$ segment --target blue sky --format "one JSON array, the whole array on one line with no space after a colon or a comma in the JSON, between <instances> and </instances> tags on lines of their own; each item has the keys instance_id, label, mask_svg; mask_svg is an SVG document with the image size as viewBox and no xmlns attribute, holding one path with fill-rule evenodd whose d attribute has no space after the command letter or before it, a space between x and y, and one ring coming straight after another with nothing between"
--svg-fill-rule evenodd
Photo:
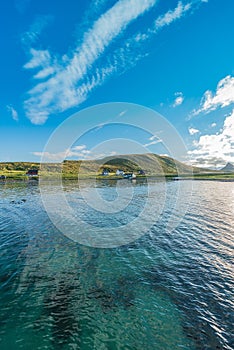
<instances>
[{"instance_id":1,"label":"blue sky","mask_svg":"<svg viewBox=\"0 0 234 350\"><path fill-rule=\"evenodd\" d=\"M151 108L164 116L179 132L188 149L188 162L203 166L219 167L228 162L234 162L234 48L232 41L234 34L233 20L234 4L233 0L118 0L58 0L10 0L0 2L0 26L1 44L0 69L1 73L0 122L0 134L1 140L0 161L38 161L50 134L65 120L74 113L97 104L111 102L126 102L139 104ZM100 128L98 136L91 133L83 139L78 156L86 156L96 140L106 140L107 136L114 134L108 127ZM151 144L145 135L136 133L135 137L152 152L161 153L158 143ZM121 136L124 132L122 126L116 126L115 133ZM97 125L102 124L102 117L97 115Z\"/></svg>"}]
</instances>

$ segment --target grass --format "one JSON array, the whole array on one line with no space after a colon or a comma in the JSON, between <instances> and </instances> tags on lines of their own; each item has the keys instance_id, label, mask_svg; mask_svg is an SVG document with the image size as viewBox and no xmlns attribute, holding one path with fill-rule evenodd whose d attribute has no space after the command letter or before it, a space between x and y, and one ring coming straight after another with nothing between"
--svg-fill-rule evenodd
<instances>
[{"instance_id":1,"label":"grass","mask_svg":"<svg viewBox=\"0 0 234 350\"><path fill-rule=\"evenodd\" d=\"M211 171L207 169L203 169L190 166L177 161L169 157L163 156L159 156L155 154L133 154L129 155L122 155L111 157L107 157L103 159L79 161L66 160L62 163L49 163L43 164L39 173L41 177L49 179L57 179L62 171L62 178L65 180L77 180L79 173L79 179L87 179L92 178L114 180L123 178L116 175L116 170L121 169L125 172L133 172L137 174L140 169L144 170L146 175L136 175L141 178L147 177L151 178L156 177L177 178L177 170L180 174L178 179L211 180L234 180L234 173L223 173L216 171ZM40 163L20 162L6 162L4 163L0 163L0 176L5 175L8 180L19 180L26 181L27 179L26 172L30 169L40 169ZM107 169L111 174L108 176L101 176L103 169Z\"/></svg>"},{"instance_id":2,"label":"grass","mask_svg":"<svg viewBox=\"0 0 234 350\"><path fill-rule=\"evenodd\" d=\"M25 171L15 170L3 170L5 171L0 171L0 176L2 175L6 176L7 179L18 180L25 180L26 178Z\"/></svg>"},{"instance_id":3,"label":"grass","mask_svg":"<svg viewBox=\"0 0 234 350\"><path fill-rule=\"evenodd\" d=\"M195 174L193 178L199 180L197 179L203 180L201 179L208 180L234 180L234 174L232 173L226 173L214 174L210 173L212 174Z\"/></svg>"},{"instance_id":4,"label":"grass","mask_svg":"<svg viewBox=\"0 0 234 350\"><path fill-rule=\"evenodd\" d=\"M178 180L184 179L205 180L234 180L234 173L207 173L205 174L193 174L192 176L189 174L184 174L178 177ZM16 180L27 181L28 177L25 175L25 171L15 170L5 170L0 172L0 176L5 175L7 180ZM113 171L110 175L106 176L101 175L100 172L97 176L95 173L83 173L79 174L79 179L91 179L96 178L102 180L115 180L122 179L122 177L116 175ZM137 178L145 178L164 177L168 179L177 179L177 174L173 174L169 173L165 174L153 174L147 175L137 175ZM62 180L78 180L78 172L73 173L69 172L68 173L62 172ZM54 179L59 178L60 174L59 172L51 172L47 173L45 172L41 172L40 175L43 178L48 179Z\"/></svg>"}]
</instances>

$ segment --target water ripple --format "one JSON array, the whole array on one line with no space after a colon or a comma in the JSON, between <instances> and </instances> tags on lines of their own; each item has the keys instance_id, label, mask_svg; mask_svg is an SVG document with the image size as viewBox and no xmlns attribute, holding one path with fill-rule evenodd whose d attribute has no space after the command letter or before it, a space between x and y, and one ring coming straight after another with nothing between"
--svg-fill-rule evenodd
<instances>
[{"instance_id":1,"label":"water ripple","mask_svg":"<svg viewBox=\"0 0 234 350\"><path fill-rule=\"evenodd\" d=\"M60 234L49 220L41 202L38 187L25 184L9 185L2 185L0 199L0 287L1 291L0 310L0 349L92 349L101 350L120 349L139 350L143 348L151 350L193 349L202 350L234 349L234 344L232 332L234 320L233 283L234 220L233 183L195 181L192 199L184 194L184 205L188 204L188 211L179 226L171 234L167 230L167 223L171 213L176 218L179 212L172 213L171 206L178 186L177 182L168 183L169 193L163 214L148 234L132 244L114 249L99 249L80 246ZM77 215L88 215L87 221L104 225L108 217L98 215L93 209L88 212L76 186L67 184L65 188L68 197L77 211ZM140 198L136 206L114 217L108 219L112 225L118 226L130 221L139 213ZM102 192L106 195L115 195L113 187L102 184ZM53 193L56 189L51 187L47 189Z\"/></svg>"}]
</instances>

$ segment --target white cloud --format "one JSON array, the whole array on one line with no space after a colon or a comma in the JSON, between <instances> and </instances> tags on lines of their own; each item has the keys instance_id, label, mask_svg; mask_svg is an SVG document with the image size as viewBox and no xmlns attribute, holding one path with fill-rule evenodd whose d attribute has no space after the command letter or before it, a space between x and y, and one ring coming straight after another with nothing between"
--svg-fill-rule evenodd
<instances>
[{"instance_id":1,"label":"white cloud","mask_svg":"<svg viewBox=\"0 0 234 350\"><path fill-rule=\"evenodd\" d=\"M134 38L134 39L136 42L140 42L144 41L149 38L149 37L150 36L145 33L138 33Z\"/></svg>"},{"instance_id":2,"label":"white cloud","mask_svg":"<svg viewBox=\"0 0 234 350\"><path fill-rule=\"evenodd\" d=\"M134 20L154 6L157 0L120 0L110 9L102 15L84 35L83 43L76 48L71 58L62 63L60 67L56 67L56 74L48 79L48 80L37 85L29 93L30 97L25 103L26 114L33 123L43 123L50 113L59 112L71 107L79 104L85 100L88 92L102 80L102 76L96 78L81 86L77 86L85 76L95 62L103 53L113 40L119 36L127 27ZM32 60L24 66L27 68L35 68L40 61L43 69L48 68L48 63L51 58L47 51L37 52L37 54L34 49ZM38 112L42 117L41 122L38 116Z\"/></svg>"},{"instance_id":3,"label":"white cloud","mask_svg":"<svg viewBox=\"0 0 234 350\"><path fill-rule=\"evenodd\" d=\"M88 160L104 158L104 157L117 155L117 152L113 151L102 152L102 153L94 151L88 150L86 145L78 145L80 146L75 146L71 148L69 148L63 151L53 153L51 152L32 152L33 155L42 158L43 162L61 162L66 159L71 158L78 160Z\"/></svg>"},{"instance_id":4,"label":"white cloud","mask_svg":"<svg viewBox=\"0 0 234 350\"><path fill-rule=\"evenodd\" d=\"M86 145L77 145L79 146L74 146L73 149L75 151L81 151L86 149Z\"/></svg>"},{"instance_id":5,"label":"white cloud","mask_svg":"<svg viewBox=\"0 0 234 350\"><path fill-rule=\"evenodd\" d=\"M192 9L193 3L193 2L183 5L182 1L179 1L176 7L172 10L170 10L157 18L154 22L153 26L144 33L140 32L136 35L134 37L135 42L139 43L145 41L150 38L153 34L155 34L164 27L169 25L178 20L187 14L188 11Z\"/></svg>"},{"instance_id":6,"label":"white cloud","mask_svg":"<svg viewBox=\"0 0 234 350\"><path fill-rule=\"evenodd\" d=\"M24 68L27 69L33 69L43 66L41 67L46 67L50 65L51 63L51 56L49 51L47 50L36 50L32 48L30 51L31 58L29 62L24 65Z\"/></svg>"},{"instance_id":7,"label":"white cloud","mask_svg":"<svg viewBox=\"0 0 234 350\"><path fill-rule=\"evenodd\" d=\"M191 127L188 129L190 135L193 135L199 133L199 130Z\"/></svg>"},{"instance_id":8,"label":"white cloud","mask_svg":"<svg viewBox=\"0 0 234 350\"><path fill-rule=\"evenodd\" d=\"M165 153L163 154L159 154L159 156L164 157L170 157L169 154Z\"/></svg>"},{"instance_id":9,"label":"white cloud","mask_svg":"<svg viewBox=\"0 0 234 350\"><path fill-rule=\"evenodd\" d=\"M177 7L174 9L169 11L158 18L155 22L155 29L158 30L164 27L169 25L176 20L180 19L182 17L191 9L192 5L192 3L188 3L184 5L183 5L182 1L179 1Z\"/></svg>"},{"instance_id":10,"label":"white cloud","mask_svg":"<svg viewBox=\"0 0 234 350\"><path fill-rule=\"evenodd\" d=\"M202 99L200 108L197 110L193 111L192 115L197 115L203 112L208 113L217 109L218 108L223 108L228 106L234 103L234 78L230 75L228 75L218 83L215 94L211 92L213 91L207 90L205 93Z\"/></svg>"},{"instance_id":11,"label":"white cloud","mask_svg":"<svg viewBox=\"0 0 234 350\"><path fill-rule=\"evenodd\" d=\"M158 141L159 139L158 135L152 135L149 139L149 141L152 141L157 139ZM161 141L161 140L160 139L160 141Z\"/></svg>"},{"instance_id":12,"label":"white cloud","mask_svg":"<svg viewBox=\"0 0 234 350\"><path fill-rule=\"evenodd\" d=\"M91 5L93 10L97 12L97 11L108 3L108 0L93 0L92 4Z\"/></svg>"},{"instance_id":13,"label":"white cloud","mask_svg":"<svg viewBox=\"0 0 234 350\"><path fill-rule=\"evenodd\" d=\"M199 140L196 144L196 148L188 153L191 158L191 162L196 165L199 165L207 167L215 167L213 166L222 167L228 162L234 163L234 109L231 114L225 118L223 127L220 131L215 134L201 136Z\"/></svg>"},{"instance_id":14,"label":"white cloud","mask_svg":"<svg viewBox=\"0 0 234 350\"><path fill-rule=\"evenodd\" d=\"M64 160L67 156L67 154L68 150L66 151L57 153L43 152L32 152L33 155L39 157L43 157L43 161L47 161L60 162Z\"/></svg>"},{"instance_id":15,"label":"white cloud","mask_svg":"<svg viewBox=\"0 0 234 350\"><path fill-rule=\"evenodd\" d=\"M164 142L160 139L156 140L154 140L150 142L143 145L143 147L148 147L152 145L159 144L157 143L161 143Z\"/></svg>"},{"instance_id":16,"label":"white cloud","mask_svg":"<svg viewBox=\"0 0 234 350\"><path fill-rule=\"evenodd\" d=\"M60 162L67 158L74 157L78 158L79 159L86 159L91 152L88 150L86 145L78 145L60 152L55 153L45 152L33 152L32 154L38 157L43 157L43 160L46 161Z\"/></svg>"},{"instance_id":17,"label":"white cloud","mask_svg":"<svg viewBox=\"0 0 234 350\"><path fill-rule=\"evenodd\" d=\"M21 39L21 40L24 45L30 45L36 42L39 38L42 32L51 21L52 23L53 17L54 16L46 15L39 15L34 21L31 25L28 31L22 34Z\"/></svg>"},{"instance_id":18,"label":"white cloud","mask_svg":"<svg viewBox=\"0 0 234 350\"><path fill-rule=\"evenodd\" d=\"M125 111L120 112L118 116L119 117L120 117L124 116L127 112L127 110L123 110Z\"/></svg>"},{"instance_id":19,"label":"white cloud","mask_svg":"<svg viewBox=\"0 0 234 350\"><path fill-rule=\"evenodd\" d=\"M14 109L12 105L7 105L6 107L8 112L10 113L13 120L18 121L19 119L18 112Z\"/></svg>"},{"instance_id":20,"label":"white cloud","mask_svg":"<svg viewBox=\"0 0 234 350\"><path fill-rule=\"evenodd\" d=\"M157 19L151 28L144 33L133 34L133 36L122 41L120 47L104 56L103 54L110 44L122 34L130 23L149 10L159 1L157 0L119 0L108 10L97 19L83 37L83 41L69 55L65 55L60 59L51 55L49 51L31 50L32 59L25 66L26 69L40 69L34 76L34 79L41 79L45 80L38 83L28 92L28 98L24 103L24 107L27 117L35 124L43 124L51 114L55 114L79 105L86 100L91 92L97 87L101 85L111 76L116 73L122 74L128 69L136 65L138 61L149 55L142 48L142 42L149 39L165 26L167 26L184 16L198 1L193 1L184 5L180 0L175 9L169 11ZM91 3L97 5L97 11L108 3L104 0L95 0ZM176 105L183 103L183 96L177 96Z\"/></svg>"},{"instance_id":21,"label":"white cloud","mask_svg":"<svg viewBox=\"0 0 234 350\"><path fill-rule=\"evenodd\" d=\"M34 76L35 79L43 79L48 77L52 75L55 71L54 67L50 66L46 67L40 71L35 75Z\"/></svg>"},{"instance_id":22,"label":"white cloud","mask_svg":"<svg viewBox=\"0 0 234 350\"><path fill-rule=\"evenodd\" d=\"M176 107L182 104L184 100L184 97L182 92L177 92L175 93L175 97L176 97L174 102L172 106L173 107L175 108Z\"/></svg>"}]
</instances>

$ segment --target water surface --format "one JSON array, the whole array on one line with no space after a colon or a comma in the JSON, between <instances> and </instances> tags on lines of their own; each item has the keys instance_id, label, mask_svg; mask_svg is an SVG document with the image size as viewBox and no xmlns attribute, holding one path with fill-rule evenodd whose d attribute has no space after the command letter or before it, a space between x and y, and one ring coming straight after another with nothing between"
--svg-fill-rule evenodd
<instances>
[{"instance_id":1,"label":"water surface","mask_svg":"<svg viewBox=\"0 0 234 350\"><path fill-rule=\"evenodd\" d=\"M179 182L167 182L168 194L165 207L160 218L147 234L131 244L113 249L102 249L87 247L74 242L60 233L50 221L42 205L38 186L34 184L0 184L0 191L0 335L0 346L2 350L21 349L35 349L130 350L153 349L157 350L188 349L212 350L217 349L234 349L232 333L234 320L233 284L234 183L197 181L193 185L193 195L191 199L188 193L184 192L184 201L188 206L188 211L179 225L172 233L167 230L167 224ZM117 227L129 221L133 215L138 215L146 184L136 184L135 199L134 204L122 215L108 216L100 215L93 210L86 210L76 184L71 182L64 186L69 200L79 214L85 214L86 220L101 225L113 224ZM103 182L99 185L102 195L112 200L116 195L115 187ZM57 191L51 184L47 191ZM157 192L161 185L155 182Z\"/></svg>"}]
</instances>

